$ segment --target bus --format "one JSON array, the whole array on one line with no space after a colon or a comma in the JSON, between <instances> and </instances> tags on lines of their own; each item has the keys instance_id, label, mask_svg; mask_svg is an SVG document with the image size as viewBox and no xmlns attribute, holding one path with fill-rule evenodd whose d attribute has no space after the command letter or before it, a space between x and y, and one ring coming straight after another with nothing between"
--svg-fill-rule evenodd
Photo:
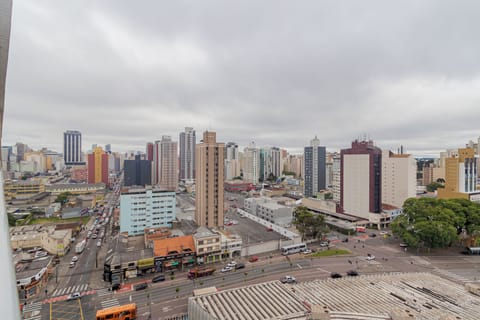
<instances>
[{"instance_id":1,"label":"bus","mask_svg":"<svg viewBox=\"0 0 480 320\"><path fill-rule=\"evenodd\" d=\"M364 226L356 226L356 232L363 233L367 232L366 231L366 227Z\"/></svg>"},{"instance_id":2,"label":"bus","mask_svg":"<svg viewBox=\"0 0 480 320\"><path fill-rule=\"evenodd\" d=\"M137 307L135 303L131 303L133 304L128 304L120 306L116 306L107 308L106 309L98 310L96 314L96 320L133 320L137 319Z\"/></svg>"},{"instance_id":3,"label":"bus","mask_svg":"<svg viewBox=\"0 0 480 320\"><path fill-rule=\"evenodd\" d=\"M285 246L281 248L282 255L286 255L303 252L303 251L307 250L307 245L304 243L299 243L301 244L296 244Z\"/></svg>"}]
</instances>

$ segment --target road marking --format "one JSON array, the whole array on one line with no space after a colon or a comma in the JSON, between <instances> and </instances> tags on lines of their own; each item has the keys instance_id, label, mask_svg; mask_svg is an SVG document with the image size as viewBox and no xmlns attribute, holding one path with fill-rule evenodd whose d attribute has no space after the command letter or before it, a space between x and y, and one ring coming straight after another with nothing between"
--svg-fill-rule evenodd
<instances>
[{"instance_id":1,"label":"road marking","mask_svg":"<svg viewBox=\"0 0 480 320\"><path fill-rule=\"evenodd\" d=\"M24 306L23 311L25 313L34 311L38 311L42 309L42 303L40 302L36 302L34 303L28 304Z\"/></svg>"},{"instance_id":2,"label":"road marking","mask_svg":"<svg viewBox=\"0 0 480 320\"><path fill-rule=\"evenodd\" d=\"M302 269L302 266L299 264L297 264L298 268L301 269Z\"/></svg>"},{"instance_id":3,"label":"road marking","mask_svg":"<svg viewBox=\"0 0 480 320\"><path fill-rule=\"evenodd\" d=\"M318 271L321 271L326 273L330 273L331 272L321 268L317 268Z\"/></svg>"},{"instance_id":4,"label":"road marking","mask_svg":"<svg viewBox=\"0 0 480 320\"><path fill-rule=\"evenodd\" d=\"M100 302L103 309L114 306L118 306L120 305L118 299L114 298L115 299L112 299Z\"/></svg>"}]
</instances>

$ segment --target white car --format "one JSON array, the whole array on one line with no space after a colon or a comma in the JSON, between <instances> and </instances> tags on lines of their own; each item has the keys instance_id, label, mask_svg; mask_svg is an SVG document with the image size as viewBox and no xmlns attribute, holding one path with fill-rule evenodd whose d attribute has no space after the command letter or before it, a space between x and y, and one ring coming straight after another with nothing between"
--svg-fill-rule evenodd
<instances>
[{"instance_id":1,"label":"white car","mask_svg":"<svg viewBox=\"0 0 480 320\"><path fill-rule=\"evenodd\" d=\"M308 254L312 253L312 250L308 249L305 249L303 252L303 254Z\"/></svg>"},{"instance_id":2,"label":"white car","mask_svg":"<svg viewBox=\"0 0 480 320\"><path fill-rule=\"evenodd\" d=\"M368 261L370 261L375 260L375 256L373 255L368 255L366 259Z\"/></svg>"},{"instance_id":3,"label":"white car","mask_svg":"<svg viewBox=\"0 0 480 320\"><path fill-rule=\"evenodd\" d=\"M323 247L327 247L329 245L328 242L324 241L320 243L320 246Z\"/></svg>"},{"instance_id":4,"label":"white car","mask_svg":"<svg viewBox=\"0 0 480 320\"><path fill-rule=\"evenodd\" d=\"M283 283L296 283L296 278L292 276L286 275L288 276L283 277L280 281Z\"/></svg>"},{"instance_id":5,"label":"white car","mask_svg":"<svg viewBox=\"0 0 480 320\"><path fill-rule=\"evenodd\" d=\"M232 268L236 266L237 263L234 261L232 261L228 263L227 266Z\"/></svg>"},{"instance_id":6,"label":"white car","mask_svg":"<svg viewBox=\"0 0 480 320\"><path fill-rule=\"evenodd\" d=\"M47 256L48 253L44 251L37 251L35 254L35 258L43 257Z\"/></svg>"},{"instance_id":7,"label":"white car","mask_svg":"<svg viewBox=\"0 0 480 320\"><path fill-rule=\"evenodd\" d=\"M78 257L77 256L73 256L71 260L73 262L74 262L78 261Z\"/></svg>"},{"instance_id":8,"label":"white car","mask_svg":"<svg viewBox=\"0 0 480 320\"><path fill-rule=\"evenodd\" d=\"M75 292L71 294L67 297L67 301L69 301L79 299L81 298L81 294L79 292Z\"/></svg>"},{"instance_id":9,"label":"white car","mask_svg":"<svg viewBox=\"0 0 480 320\"><path fill-rule=\"evenodd\" d=\"M382 231L378 234L382 235L386 235L390 233L387 231Z\"/></svg>"},{"instance_id":10,"label":"white car","mask_svg":"<svg viewBox=\"0 0 480 320\"><path fill-rule=\"evenodd\" d=\"M232 268L234 267L227 266L225 267L220 271L223 273L229 272L234 269Z\"/></svg>"},{"instance_id":11,"label":"white car","mask_svg":"<svg viewBox=\"0 0 480 320\"><path fill-rule=\"evenodd\" d=\"M96 247L100 247L101 245L101 241L98 241L96 245L98 246Z\"/></svg>"}]
</instances>

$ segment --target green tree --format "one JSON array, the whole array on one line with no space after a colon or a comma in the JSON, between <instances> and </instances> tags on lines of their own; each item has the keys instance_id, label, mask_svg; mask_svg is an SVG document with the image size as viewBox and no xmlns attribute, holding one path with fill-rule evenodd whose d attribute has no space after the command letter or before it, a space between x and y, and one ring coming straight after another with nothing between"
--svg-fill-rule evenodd
<instances>
[{"instance_id":1,"label":"green tree","mask_svg":"<svg viewBox=\"0 0 480 320\"><path fill-rule=\"evenodd\" d=\"M304 206L300 206L295 209L294 214L294 218L292 222L300 233L302 237L302 241L307 237L316 239L322 236L323 232L326 230L325 225L324 217L318 214L314 214Z\"/></svg>"},{"instance_id":2,"label":"green tree","mask_svg":"<svg viewBox=\"0 0 480 320\"><path fill-rule=\"evenodd\" d=\"M73 195L69 192L63 192L58 195L54 202L58 202L62 204L65 204L70 196Z\"/></svg>"},{"instance_id":3,"label":"green tree","mask_svg":"<svg viewBox=\"0 0 480 320\"><path fill-rule=\"evenodd\" d=\"M16 224L16 220L14 216L12 215L14 214L7 213L8 218L8 222L9 226L15 226Z\"/></svg>"},{"instance_id":4,"label":"green tree","mask_svg":"<svg viewBox=\"0 0 480 320\"><path fill-rule=\"evenodd\" d=\"M426 188L428 192L433 192L437 190L439 188L444 188L444 185L440 183L437 182L434 182L430 183L430 184L426 186Z\"/></svg>"}]
</instances>

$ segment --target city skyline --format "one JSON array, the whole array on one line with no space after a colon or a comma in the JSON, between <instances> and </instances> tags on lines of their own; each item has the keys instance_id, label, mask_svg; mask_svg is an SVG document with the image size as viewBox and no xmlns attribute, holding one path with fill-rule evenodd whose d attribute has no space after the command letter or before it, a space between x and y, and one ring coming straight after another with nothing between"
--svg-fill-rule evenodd
<instances>
[{"instance_id":1,"label":"city skyline","mask_svg":"<svg viewBox=\"0 0 480 320\"><path fill-rule=\"evenodd\" d=\"M177 136L182 127L191 126L198 131L215 130L223 142L234 141L243 147L253 140L260 146L281 146L299 153L310 137L317 135L328 150L339 150L348 146L353 139L365 133L383 149L395 149L402 144L414 155L431 155L448 148L457 148L480 135L475 119L480 115L480 79L477 61L479 50L475 32L478 21L473 13L478 11L480 4L470 3L452 8L445 2L432 1L392 3L373 1L368 5L327 2L307 2L299 6L293 3L243 2L234 7L218 2L214 9L200 4L150 2L140 7L126 3L94 3L88 6L60 1L15 3L7 81L4 145L20 142L60 150L60 133L71 128L84 133L84 145L111 143L119 151L142 150L145 142L163 135Z\"/></svg>"}]
</instances>

